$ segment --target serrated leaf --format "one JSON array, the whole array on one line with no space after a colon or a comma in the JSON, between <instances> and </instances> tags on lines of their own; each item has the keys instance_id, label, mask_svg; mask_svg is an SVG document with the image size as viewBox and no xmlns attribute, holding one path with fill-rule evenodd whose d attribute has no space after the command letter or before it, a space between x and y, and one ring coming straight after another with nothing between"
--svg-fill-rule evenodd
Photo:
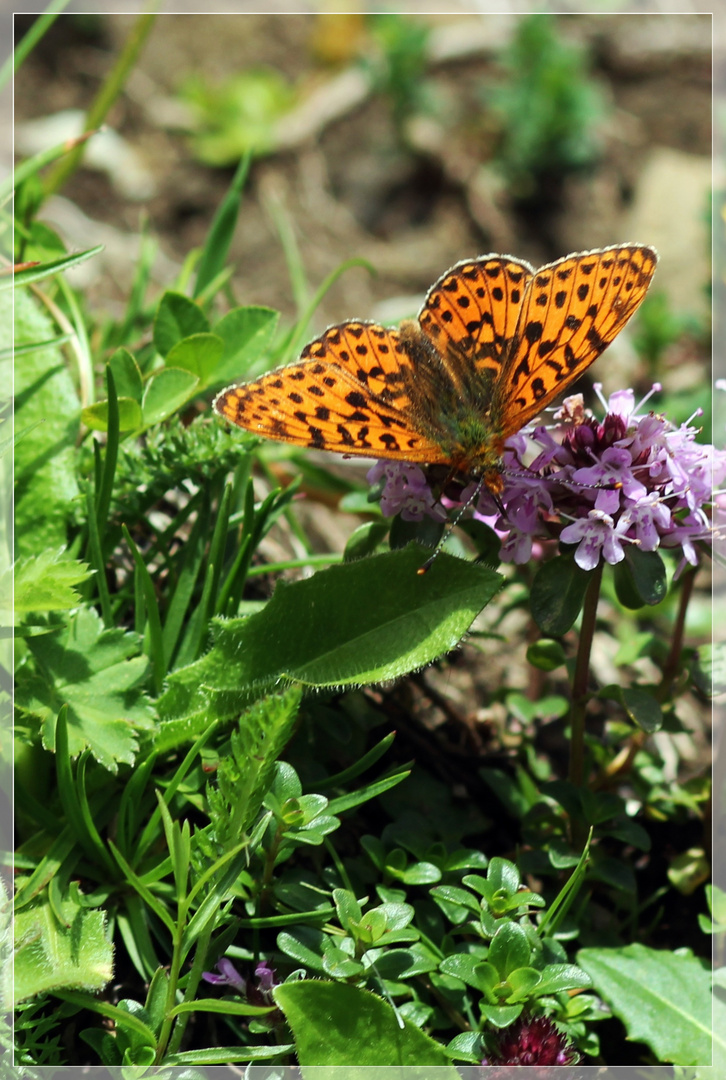
<instances>
[{"instance_id":1,"label":"serrated leaf","mask_svg":"<svg viewBox=\"0 0 726 1080\"><path fill-rule=\"evenodd\" d=\"M16 912L14 923L15 947L14 980L14 1004L41 994L71 988L95 991L102 989L113 976L112 947L106 937L105 912L81 906L67 895L55 903L56 911L52 911L46 892ZM63 923L56 916L61 915Z\"/></svg>"},{"instance_id":2,"label":"serrated leaf","mask_svg":"<svg viewBox=\"0 0 726 1080\"><path fill-rule=\"evenodd\" d=\"M66 526L72 505L78 494L75 467L77 442L80 431L80 405L71 375L67 370L62 350L57 345L16 356L14 372L16 409L15 426L19 430L42 421L29 436L18 441L15 453L15 516L16 556L33 555L46 548L57 548L67 543ZM10 293L0 294L0 320L14 326L16 346L51 340L54 334L53 324L33 296L24 290L17 290L14 299Z\"/></svg>"},{"instance_id":3,"label":"serrated leaf","mask_svg":"<svg viewBox=\"0 0 726 1080\"><path fill-rule=\"evenodd\" d=\"M14 604L16 617L31 612L68 610L78 605L81 597L74 586L88 579L92 573L87 563L69 558L63 548L56 550L46 550L37 555L18 559L13 568ZM0 596L8 595L4 574L0 584Z\"/></svg>"},{"instance_id":4,"label":"serrated leaf","mask_svg":"<svg viewBox=\"0 0 726 1080\"><path fill-rule=\"evenodd\" d=\"M650 1047L659 1062L687 1066L711 1064L712 1051L717 1043L722 1055L726 1048L724 1035L713 1031L711 1020L712 997L710 966L685 949L676 953L648 948L638 943L619 949L582 949L577 956L577 962L592 978L594 988L624 1024L631 1039L643 1042Z\"/></svg>"},{"instance_id":5,"label":"serrated leaf","mask_svg":"<svg viewBox=\"0 0 726 1080\"><path fill-rule=\"evenodd\" d=\"M16 703L19 708L40 718L43 726L43 742L48 749L55 749L55 720L62 705L68 704L69 749L73 756L88 747L99 762L112 772L116 771L118 762L133 763L137 745L136 731L151 728L153 721L153 710L141 688L148 668L148 659L140 654L140 640L137 635L118 629L104 630L101 619L94 609L82 609L57 633L28 639L28 647L38 664L34 672L29 664L19 670Z\"/></svg>"}]
</instances>

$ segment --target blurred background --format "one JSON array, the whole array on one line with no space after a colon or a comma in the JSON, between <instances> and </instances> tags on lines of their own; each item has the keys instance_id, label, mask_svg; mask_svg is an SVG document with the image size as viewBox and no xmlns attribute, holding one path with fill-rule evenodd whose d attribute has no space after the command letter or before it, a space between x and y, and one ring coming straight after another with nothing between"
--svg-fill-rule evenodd
<instances>
[{"instance_id":1,"label":"blurred background","mask_svg":"<svg viewBox=\"0 0 726 1080\"><path fill-rule=\"evenodd\" d=\"M192 251L200 246L242 154L254 155L233 247L230 302L277 307L290 322L327 275L353 256L368 260L376 274L358 266L344 271L320 303L312 330L352 316L394 321L415 314L427 289L453 262L490 251L510 253L539 265L570 252L626 241L654 244L662 255L652 292L633 331L620 337L594 375L610 389L627 384L645 389L656 376L674 394L699 393L710 362L711 220L711 16L707 14L633 14L612 10L598 14L449 13L161 14L149 25L131 74L106 116L106 130L88 143L84 163L44 205L42 217L74 249L105 243L105 253L72 272L71 283L82 286L99 320L122 316L144 244L153 292L170 286ZM15 151L20 157L36 153L82 131L85 114L140 28L137 15L63 13L24 63L15 81ZM15 36L21 38L36 16L17 14Z\"/></svg>"}]
</instances>

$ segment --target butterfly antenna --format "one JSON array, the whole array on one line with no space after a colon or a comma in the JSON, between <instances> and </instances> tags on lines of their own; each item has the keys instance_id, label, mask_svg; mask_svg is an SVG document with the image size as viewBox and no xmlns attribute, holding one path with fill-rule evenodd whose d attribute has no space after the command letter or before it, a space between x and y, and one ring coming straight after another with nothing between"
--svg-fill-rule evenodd
<instances>
[{"instance_id":1,"label":"butterfly antenna","mask_svg":"<svg viewBox=\"0 0 726 1080\"><path fill-rule=\"evenodd\" d=\"M452 521L448 523L431 555L417 571L417 575L424 575L428 570L465 512L469 507L478 497L482 490L484 483L484 479L482 477L471 495L459 509L456 515ZM495 496L495 500L502 513L504 513L504 509L499 499Z\"/></svg>"}]
</instances>

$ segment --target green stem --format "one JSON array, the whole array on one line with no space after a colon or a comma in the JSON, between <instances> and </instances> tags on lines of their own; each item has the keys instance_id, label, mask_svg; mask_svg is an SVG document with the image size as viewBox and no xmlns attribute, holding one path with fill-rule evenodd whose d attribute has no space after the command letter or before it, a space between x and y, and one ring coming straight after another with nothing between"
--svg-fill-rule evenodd
<instances>
[{"instance_id":1,"label":"green stem","mask_svg":"<svg viewBox=\"0 0 726 1080\"><path fill-rule=\"evenodd\" d=\"M112 106L119 96L152 27L157 15L156 2L147 11L138 17L115 65L99 91L86 116L84 127L84 131L95 129L101 126ZM84 152L85 144L81 144L61 160L49 174L44 185L46 197L58 191L78 168Z\"/></svg>"},{"instance_id":2,"label":"green stem","mask_svg":"<svg viewBox=\"0 0 726 1080\"><path fill-rule=\"evenodd\" d=\"M6 85L10 78L11 72L17 72L23 62L38 42L67 5L68 0L52 0L45 12L40 15L32 25L16 47L13 54L7 58L0 69L0 88Z\"/></svg>"},{"instance_id":3,"label":"green stem","mask_svg":"<svg viewBox=\"0 0 726 1080\"><path fill-rule=\"evenodd\" d=\"M206 962L212 935L212 920L210 920L208 927L200 936L196 945L194 958L188 979L184 996L184 1003L195 999L201 979ZM177 1016L175 1026L168 1045L168 1054L174 1054L179 1052L189 1019L192 1014L187 1012Z\"/></svg>"},{"instance_id":4,"label":"green stem","mask_svg":"<svg viewBox=\"0 0 726 1080\"><path fill-rule=\"evenodd\" d=\"M156 1064L161 1063L165 1056L172 1029L173 1019L171 1012L176 1002L176 995L181 969L181 950L184 928L184 916L181 901L178 905L178 913L176 931L173 943L172 958L170 967L167 991L167 998L164 1011L164 1018L160 1031L156 1054Z\"/></svg>"},{"instance_id":5,"label":"green stem","mask_svg":"<svg viewBox=\"0 0 726 1080\"><path fill-rule=\"evenodd\" d=\"M678 612L671 638L671 644L668 655L663 666L661 680L656 692L658 701L662 703L667 698L673 682L677 675L681 657L687 612L688 607L693 591L697 568L691 566L683 575L681 582L681 588Z\"/></svg>"},{"instance_id":6,"label":"green stem","mask_svg":"<svg viewBox=\"0 0 726 1080\"><path fill-rule=\"evenodd\" d=\"M589 667L592 644L596 623L597 609L603 570L603 564L601 560L593 572L585 594L575 670L572 683L572 701L570 715L571 740L570 749L569 781L578 787L582 787L584 782L584 743L586 710L589 700L588 689Z\"/></svg>"}]
</instances>

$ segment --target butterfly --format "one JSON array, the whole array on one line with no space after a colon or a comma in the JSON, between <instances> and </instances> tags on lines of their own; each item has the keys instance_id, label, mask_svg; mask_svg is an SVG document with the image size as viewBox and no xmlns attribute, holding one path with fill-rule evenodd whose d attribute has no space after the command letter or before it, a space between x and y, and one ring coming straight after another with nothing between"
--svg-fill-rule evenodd
<instances>
[{"instance_id":1,"label":"butterfly","mask_svg":"<svg viewBox=\"0 0 726 1080\"><path fill-rule=\"evenodd\" d=\"M430 288L416 321L406 320L395 330L361 319L332 325L305 347L299 359L251 382L226 388L215 398L214 408L222 417L255 434L297 445L364 457L448 466L451 474L479 479L495 496L503 489L502 456L505 440L526 425L567 388L596 360L629 320L644 299L659 259L653 247L630 243L571 254L537 269L509 255L491 254L457 263Z\"/></svg>"}]
</instances>

